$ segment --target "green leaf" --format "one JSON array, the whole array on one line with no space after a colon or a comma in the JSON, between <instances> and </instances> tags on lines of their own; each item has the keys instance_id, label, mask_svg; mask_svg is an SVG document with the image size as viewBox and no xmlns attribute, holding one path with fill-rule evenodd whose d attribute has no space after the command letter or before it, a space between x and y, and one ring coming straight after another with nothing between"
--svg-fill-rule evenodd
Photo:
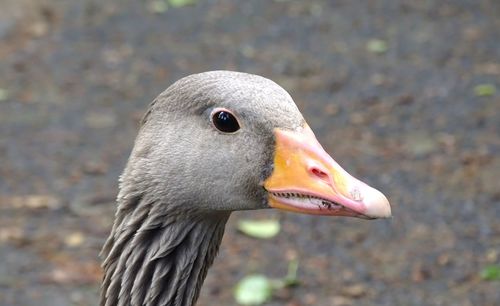
<instances>
[{"instance_id":1,"label":"green leaf","mask_svg":"<svg viewBox=\"0 0 500 306\"><path fill-rule=\"evenodd\" d=\"M285 278L284 279L285 285L286 287L295 286L299 284L299 281L297 276L298 266L298 260L294 259L289 262L288 268L288 272Z\"/></svg>"},{"instance_id":2,"label":"green leaf","mask_svg":"<svg viewBox=\"0 0 500 306\"><path fill-rule=\"evenodd\" d=\"M481 271L480 276L483 280L491 281L500 280L500 266L498 265L489 265L491 266L487 266Z\"/></svg>"},{"instance_id":3,"label":"green leaf","mask_svg":"<svg viewBox=\"0 0 500 306\"><path fill-rule=\"evenodd\" d=\"M263 275L256 274L247 276L238 282L234 291L234 295L237 302L242 305L260 305L269 300L272 296L274 291L277 290L298 285L299 283L297 276L298 264L298 260L294 259L289 262L287 275L283 278L275 279L271 279Z\"/></svg>"},{"instance_id":4,"label":"green leaf","mask_svg":"<svg viewBox=\"0 0 500 306\"><path fill-rule=\"evenodd\" d=\"M271 283L273 290L283 289L283 288L296 286L300 284L300 283L297 277L298 266L298 262L295 258L289 262L287 275L283 278L277 279L273 279L272 278Z\"/></svg>"},{"instance_id":5,"label":"green leaf","mask_svg":"<svg viewBox=\"0 0 500 306\"><path fill-rule=\"evenodd\" d=\"M384 40L376 39L372 39L368 41L366 46L367 50L373 53L379 54L383 54L384 53L388 50L388 46L386 42Z\"/></svg>"},{"instance_id":6,"label":"green leaf","mask_svg":"<svg viewBox=\"0 0 500 306\"><path fill-rule=\"evenodd\" d=\"M474 91L475 95L481 97L492 96L496 93L496 89L494 85L490 84L481 84L474 87Z\"/></svg>"},{"instance_id":7,"label":"green leaf","mask_svg":"<svg viewBox=\"0 0 500 306\"><path fill-rule=\"evenodd\" d=\"M192 5L196 4L198 0L168 0L168 4L169 4L173 7L181 7L185 6Z\"/></svg>"},{"instance_id":8,"label":"green leaf","mask_svg":"<svg viewBox=\"0 0 500 306\"><path fill-rule=\"evenodd\" d=\"M267 239L271 238L275 236L279 233L280 229L280 225L279 221L275 220L242 220L238 222L238 230L249 236L256 238L263 239Z\"/></svg>"},{"instance_id":9,"label":"green leaf","mask_svg":"<svg viewBox=\"0 0 500 306\"><path fill-rule=\"evenodd\" d=\"M266 276L262 275L250 275L240 280L236 287L234 292L234 296L238 304L243 305L260 305L264 303L270 299L272 295L272 287L271 282Z\"/></svg>"}]
</instances>

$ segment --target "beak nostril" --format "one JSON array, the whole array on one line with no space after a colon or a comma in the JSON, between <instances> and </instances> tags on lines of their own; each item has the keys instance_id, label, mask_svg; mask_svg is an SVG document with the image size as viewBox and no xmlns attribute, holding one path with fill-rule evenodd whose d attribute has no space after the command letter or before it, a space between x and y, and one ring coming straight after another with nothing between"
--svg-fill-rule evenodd
<instances>
[{"instance_id":1,"label":"beak nostril","mask_svg":"<svg viewBox=\"0 0 500 306\"><path fill-rule=\"evenodd\" d=\"M310 170L311 173L318 178L328 183L330 183L330 178L329 174L322 170L316 167L312 167Z\"/></svg>"}]
</instances>

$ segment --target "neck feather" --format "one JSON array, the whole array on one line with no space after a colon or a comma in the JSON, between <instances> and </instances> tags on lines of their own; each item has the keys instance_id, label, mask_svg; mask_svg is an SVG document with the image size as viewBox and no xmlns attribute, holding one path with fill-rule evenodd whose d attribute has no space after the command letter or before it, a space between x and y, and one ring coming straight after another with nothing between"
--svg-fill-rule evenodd
<instances>
[{"instance_id":1,"label":"neck feather","mask_svg":"<svg viewBox=\"0 0 500 306\"><path fill-rule=\"evenodd\" d=\"M145 199L139 196L120 200L114 226L102 252L105 257L104 266L104 278L101 294L101 306L123 306L128 305L141 306L145 305L152 306L162 305L169 306L190 306L195 304L208 269L211 265L217 253L223 234L225 225L229 216L229 212L169 211L166 203L145 203Z\"/></svg>"}]
</instances>

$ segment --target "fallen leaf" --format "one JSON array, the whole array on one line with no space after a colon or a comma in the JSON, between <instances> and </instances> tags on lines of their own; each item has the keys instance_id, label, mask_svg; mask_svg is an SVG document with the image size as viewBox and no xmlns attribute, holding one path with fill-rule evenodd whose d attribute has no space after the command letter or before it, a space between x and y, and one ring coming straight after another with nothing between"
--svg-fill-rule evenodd
<instances>
[{"instance_id":1,"label":"fallen leaf","mask_svg":"<svg viewBox=\"0 0 500 306\"><path fill-rule=\"evenodd\" d=\"M9 98L9 94L8 90L4 88L0 88L0 102L3 101L7 100Z\"/></svg>"},{"instance_id":2,"label":"fallen leaf","mask_svg":"<svg viewBox=\"0 0 500 306\"><path fill-rule=\"evenodd\" d=\"M367 294L367 288L362 284L352 284L354 285L347 286L343 288L342 289L342 295L352 298L359 298Z\"/></svg>"},{"instance_id":3,"label":"fallen leaf","mask_svg":"<svg viewBox=\"0 0 500 306\"><path fill-rule=\"evenodd\" d=\"M249 275L240 280L236 287L234 292L234 296L238 304L243 305L260 305L264 303L270 299L272 295L273 288L270 280L266 276L262 275Z\"/></svg>"},{"instance_id":4,"label":"fallen leaf","mask_svg":"<svg viewBox=\"0 0 500 306\"><path fill-rule=\"evenodd\" d=\"M490 84L481 84L474 87L474 93L476 96L483 97L492 96L496 93L496 89L494 85Z\"/></svg>"},{"instance_id":5,"label":"fallen leaf","mask_svg":"<svg viewBox=\"0 0 500 306\"><path fill-rule=\"evenodd\" d=\"M85 241L85 237L83 233L79 232L74 232L67 236L64 241L65 241L65 244L70 247L76 247L81 245Z\"/></svg>"},{"instance_id":6,"label":"fallen leaf","mask_svg":"<svg viewBox=\"0 0 500 306\"><path fill-rule=\"evenodd\" d=\"M238 230L251 237L262 239L269 239L275 236L279 233L280 229L280 225L279 221L275 220L242 220L238 222Z\"/></svg>"},{"instance_id":7,"label":"fallen leaf","mask_svg":"<svg viewBox=\"0 0 500 306\"><path fill-rule=\"evenodd\" d=\"M500 279L500 266L498 265L490 265L483 268L483 269L480 273L481 280L482 279L488 281L499 281Z\"/></svg>"},{"instance_id":8,"label":"fallen leaf","mask_svg":"<svg viewBox=\"0 0 500 306\"><path fill-rule=\"evenodd\" d=\"M388 46L386 42L384 40L378 39L372 39L368 41L366 45L367 50L373 53L379 54L383 54L384 53L388 50Z\"/></svg>"},{"instance_id":9,"label":"fallen leaf","mask_svg":"<svg viewBox=\"0 0 500 306\"><path fill-rule=\"evenodd\" d=\"M168 4L169 4L173 7L181 7L185 6L192 5L196 4L198 0L168 0Z\"/></svg>"},{"instance_id":10,"label":"fallen leaf","mask_svg":"<svg viewBox=\"0 0 500 306\"><path fill-rule=\"evenodd\" d=\"M165 13L168 9L168 5L165 0L156 0L148 3L147 7L148 11L152 13L159 14Z\"/></svg>"},{"instance_id":11,"label":"fallen leaf","mask_svg":"<svg viewBox=\"0 0 500 306\"><path fill-rule=\"evenodd\" d=\"M257 274L247 276L240 280L235 288L234 295L237 302L242 305L260 305L270 299L273 294L279 295L280 291L281 290L288 287L296 286L300 283L297 277L298 265L298 261L294 259L289 262L287 275L285 277L277 279L271 279L263 275Z\"/></svg>"}]
</instances>

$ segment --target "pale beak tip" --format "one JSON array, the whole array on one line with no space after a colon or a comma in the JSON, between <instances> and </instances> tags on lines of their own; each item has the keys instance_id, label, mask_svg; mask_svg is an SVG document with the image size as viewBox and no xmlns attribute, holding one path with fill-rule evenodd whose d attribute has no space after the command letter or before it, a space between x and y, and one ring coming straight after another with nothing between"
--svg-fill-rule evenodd
<instances>
[{"instance_id":1,"label":"pale beak tip","mask_svg":"<svg viewBox=\"0 0 500 306\"><path fill-rule=\"evenodd\" d=\"M372 218L391 218L392 216L390 203L384 194L379 191L375 189L370 187L368 191L365 194L364 204L366 205L365 215Z\"/></svg>"}]
</instances>

